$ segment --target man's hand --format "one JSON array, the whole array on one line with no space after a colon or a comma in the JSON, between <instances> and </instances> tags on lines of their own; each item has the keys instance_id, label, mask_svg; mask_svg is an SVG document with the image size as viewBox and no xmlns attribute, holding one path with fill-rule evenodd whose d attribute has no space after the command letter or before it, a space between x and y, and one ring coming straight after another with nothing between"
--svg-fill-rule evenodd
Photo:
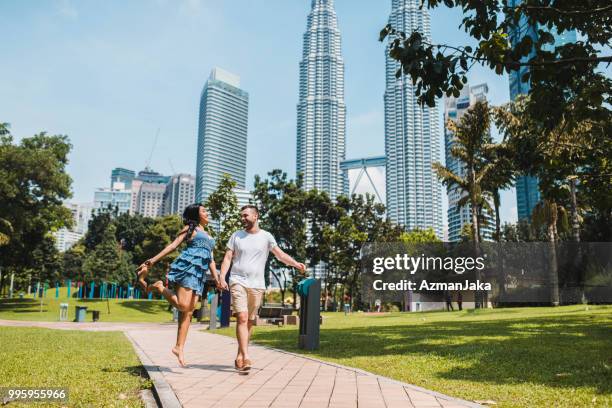
<instances>
[{"instance_id":1,"label":"man's hand","mask_svg":"<svg viewBox=\"0 0 612 408\"><path fill-rule=\"evenodd\" d=\"M305 275L306 273L306 268L305 264L301 263L298 262L294 267L299 270L301 274Z\"/></svg>"},{"instance_id":2,"label":"man's hand","mask_svg":"<svg viewBox=\"0 0 612 408\"><path fill-rule=\"evenodd\" d=\"M218 280L217 282L216 280L216 285L217 289L221 290L221 291L225 290L229 290L229 288L227 282L224 280Z\"/></svg>"}]
</instances>

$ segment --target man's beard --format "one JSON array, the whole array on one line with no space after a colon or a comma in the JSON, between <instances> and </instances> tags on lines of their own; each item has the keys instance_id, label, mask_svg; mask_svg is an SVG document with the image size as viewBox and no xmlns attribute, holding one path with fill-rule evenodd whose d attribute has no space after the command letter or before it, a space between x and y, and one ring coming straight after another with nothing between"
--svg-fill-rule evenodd
<instances>
[{"instance_id":1,"label":"man's beard","mask_svg":"<svg viewBox=\"0 0 612 408\"><path fill-rule=\"evenodd\" d=\"M248 230L249 229L250 229L254 226L254 222L244 221L243 223L243 227Z\"/></svg>"}]
</instances>

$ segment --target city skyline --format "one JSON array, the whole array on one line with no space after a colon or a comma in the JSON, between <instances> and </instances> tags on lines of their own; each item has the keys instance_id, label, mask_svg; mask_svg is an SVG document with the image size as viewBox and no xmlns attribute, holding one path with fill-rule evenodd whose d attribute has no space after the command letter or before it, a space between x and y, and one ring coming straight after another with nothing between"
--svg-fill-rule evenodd
<instances>
[{"instance_id":1,"label":"city skyline","mask_svg":"<svg viewBox=\"0 0 612 408\"><path fill-rule=\"evenodd\" d=\"M197 126L197 101L203 81L214 66L225 67L239 74L252 97L250 120L246 187L251 189L254 174L264 175L273 168L281 168L294 178L295 164L295 106L304 21L311 2L295 3L273 1L265 4L274 8L274 13L261 9L260 2L240 2L214 6L211 2L137 3L118 12L112 3L94 8L78 3L50 4L37 8L13 4L0 4L1 14L8 18L6 28L19 35L19 46L30 54L52 52L48 66L35 68L26 55L18 58L30 68L23 70L13 58L1 67L0 87L6 95L19 95L14 105L0 101L0 105L17 138L43 130L69 135L75 147L70 157L69 172L74 177L75 202L90 201L91 188L106 184L108 169L116 167L142 168L151 150L156 129L162 131L150 165L164 174L195 173L195 137ZM343 33L343 52L346 65L347 133L347 158L376 156L384 153L383 109L384 71L383 44L377 42L378 32L386 23L390 9L389 3L374 5L370 2L336 0L335 6ZM441 9L432 12L432 37L439 41L452 35L460 40L467 37L456 28L460 21L460 13ZM473 75L492 84L492 103L508 101L507 77L499 77L485 69L476 69ZM277 35L264 28L280 17L294 28ZM513 193L505 193L512 198L504 200L505 219L512 219ZM91 151L102 152L95 167L89 164ZM15 55L13 44L0 45L7 55ZM139 19L133 27L127 22L137 14ZM62 86L62 92L53 91L56 84ZM111 21L114 25L110 32L105 28ZM105 86L111 80L117 88ZM74 60L75 47L80 59ZM11 78L10 84L1 78Z\"/></svg>"}]
</instances>

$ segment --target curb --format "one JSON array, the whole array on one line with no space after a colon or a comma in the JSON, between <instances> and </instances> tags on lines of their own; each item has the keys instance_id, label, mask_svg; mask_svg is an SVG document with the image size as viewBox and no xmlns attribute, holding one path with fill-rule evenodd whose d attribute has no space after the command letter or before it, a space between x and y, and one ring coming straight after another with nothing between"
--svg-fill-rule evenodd
<instances>
[{"instance_id":1,"label":"curb","mask_svg":"<svg viewBox=\"0 0 612 408\"><path fill-rule=\"evenodd\" d=\"M163 375L159 369L159 367L154 364L131 336L128 331L123 331L124 335L128 338L131 343L143 366L153 383L153 393L158 406L164 408L181 408L182 406L173 390L165 380Z\"/></svg>"}]
</instances>

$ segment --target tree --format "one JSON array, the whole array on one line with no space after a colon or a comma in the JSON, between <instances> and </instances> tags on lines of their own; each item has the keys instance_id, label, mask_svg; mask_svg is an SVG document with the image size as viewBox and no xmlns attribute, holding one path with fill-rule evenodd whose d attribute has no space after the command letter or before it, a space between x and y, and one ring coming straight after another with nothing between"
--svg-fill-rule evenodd
<instances>
[{"instance_id":1,"label":"tree","mask_svg":"<svg viewBox=\"0 0 612 408\"><path fill-rule=\"evenodd\" d=\"M114 208L110 206L96 210L92 210L92 216L88 223L88 228L84 239L84 243L88 251L94 250L102 241L104 235L108 228L112 223L114 219L118 216L118 208Z\"/></svg>"},{"instance_id":2,"label":"tree","mask_svg":"<svg viewBox=\"0 0 612 408\"><path fill-rule=\"evenodd\" d=\"M81 279L86 282L94 282L99 285L103 282L115 282L121 285L128 284L134 280L134 274L129 253L121 250L119 242L116 239L116 227L112 224L103 232L101 241L93 251L89 252L84 262L83 262Z\"/></svg>"},{"instance_id":3,"label":"tree","mask_svg":"<svg viewBox=\"0 0 612 408\"><path fill-rule=\"evenodd\" d=\"M473 229L472 241L476 243L480 242L479 213L479 208L489 208L483 190L483 184L492 170L493 165L487 162L485 156L485 148L490 142L490 114L487 102L479 101L464 114L458 123L449 120L447 126L453 134L453 145L450 153L459 160L465 172L461 171L457 174L450 169L437 162L432 165L442 183L451 188L458 188L464 195L458 202L459 208L469 204Z\"/></svg>"},{"instance_id":4,"label":"tree","mask_svg":"<svg viewBox=\"0 0 612 408\"><path fill-rule=\"evenodd\" d=\"M556 244L559 239L559 229L558 224L561 224L565 228L567 224L567 214L564 208L552 200L544 199L537 204L533 211L532 218L535 228L541 226L545 226L547 233L549 244L549 281L551 289L550 295L551 305L556 306L560 305L559 290L559 285Z\"/></svg>"},{"instance_id":5,"label":"tree","mask_svg":"<svg viewBox=\"0 0 612 408\"><path fill-rule=\"evenodd\" d=\"M500 194L500 190L511 187L515 178L515 169L511 157L510 149L506 142L499 143L501 144L490 143L484 147L484 159L489 170L486 176L483 180L483 189L491 194L494 207L495 219L495 232L494 239L499 242L501 241L501 228L500 209L501 203Z\"/></svg>"},{"instance_id":6,"label":"tree","mask_svg":"<svg viewBox=\"0 0 612 408\"><path fill-rule=\"evenodd\" d=\"M556 0L526 0L517 5L506 0L421 0L421 8L426 3L429 8L436 8L443 4L448 7L462 9L464 17L460 26L477 42L477 46L429 43L418 30L408 33L403 33L388 25L380 33L380 42L389 37L389 55L401 64L395 76L409 75L416 86L416 94L420 103L434 106L436 98L453 95L457 96L467 80L467 74L477 62L494 70L499 75L521 70L521 81L530 81L532 101L530 108L535 115L546 121L549 128L558 122L567 100L574 98L567 90L577 82L594 85L592 97L601 103L603 95L609 94L609 81L596 71L601 63L612 63L612 55L602 55L612 37L612 7L607 0L572 1ZM582 34L581 41L554 47L554 32L561 33L575 31Z\"/></svg>"},{"instance_id":7,"label":"tree","mask_svg":"<svg viewBox=\"0 0 612 408\"><path fill-rule=\"evenodd\" d=\"M27 269L35 266L32 254L34 250L47 244L47 234L63 227L70 227L72 218L69 210L62 205L63 201L71 196L70 188L71 180L65 170L71 146L66 136L49 136L44 132L28 138L22 138L19 144L15 144L6 124L1 124L0 129L0 242L0 266L14 270L18 274L25 274Z\"/></svg>"},{"instance_id":8,"label":"tree","mask_svg":"<svg viewBox=\"0 0 612 408\"><path fill-rule=\"evenodd\" d=\"M528 109L529 97L519 97L514 101L494 110L496 124L502 133L512 155L511 160L519 172L539 177L539 188L543 198L571 209L573 236L574 241L580 241L580 213L600 214L603 220L609 220L612 213L612 142L609 136L612 131L612 115L605 109L592 105L590 119L584 119L584 115L577 115L574 109L578 110L582 109L578 104L568 106L561 121L551 129L537 118L532 116Z\"/></svg>"},{"instance_id":9,"label":"tree","mask_svg":"<svg viewBox=\"0 0 612 408\"><path fill-rule=\"evenodd\" d=\"M86 247L81 240L74 245L62 254L62 272L63 270L62 278L69 279L78 280L82 278L82 266L87 254L86 251Z\"/></svg>"},{"instance_id":10,"label":"tree","mask_svg":"<svg viewBox=\"0 0 612 408\"><path fill-rule=\"evenodd\" d=\"M152 258L160 252L176 238L183 227L181 220L177 215L169 215L161 218L155 218L145 233L141 249L137 254L143 258L137 260L137 265L148 259ZM160 280L164 280L166 275L169 270L170 264L175 260L178 255L178 251L174 251L155 264L148 274L153 281Z\"/></svg>"},{"instance_id":11,"label":"tree","mask_svg":"<svg viewBox=\"0 0 612 408\"><path fill-rule=\"evenodd\" d=\"M224 174L221 179L217 188L208 198L204 205L207 209L211 217L215 222L215 228L209 228L212 232L212 236L216 239L214 253L217 257L218 263L220 265L226 250L227 243L232 234L241 227L240 217L237 198L233 190L236 186L236 183L229 174Z\"/></svg>"},{"instance_id":12,"label":"tree","mask_svg":"<svg viewBox=\"0 0 612 408\"><path fill-rule=\"evenodd\" d=\"M306 255L306 237L305 206L306 194L301 187L301 179L295 180L288 180L286 173L276 169L268 173L268 178L263 180L259 176L255 176L255 181L253 194L255 202L257 202L260 213L260 226L274 236L278 244L284 251L295 259L304 259ZM289 289L293 295L293 302L295 307L297 283L303 278L298 271L283 264L275 258L271 258L267 265L267 270L278 282L281 292L281 302L284 303L286 290ZM290 287L286 286L289 281Z\"/></svg>"}]
</instances>

